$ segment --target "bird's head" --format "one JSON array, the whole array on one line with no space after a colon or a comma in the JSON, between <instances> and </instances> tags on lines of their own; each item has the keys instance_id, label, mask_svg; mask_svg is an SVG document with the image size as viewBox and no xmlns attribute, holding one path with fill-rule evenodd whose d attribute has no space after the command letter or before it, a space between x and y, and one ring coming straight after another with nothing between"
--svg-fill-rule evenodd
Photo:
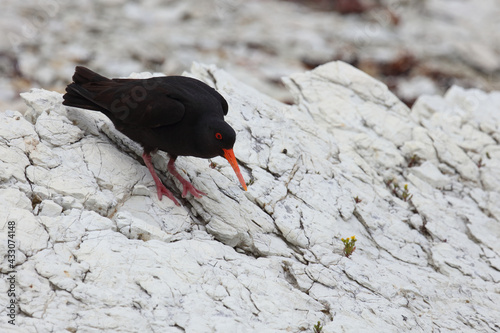
<instances>
[{"instance_id":1,"label":"bird's head","mask_svg":"<svg viewBox=\"0 0 500 333\"><path fill-rule=\"evenodd\" d=\"M205 124L203 134L199 136L200 140L198 144L202 151L211 154L207 157L221 156L228 160L236 174L241 184L246 192L247 187L239 168L233 151L233 147L236 139L236 134L232 127L224 121L215 121L209 124Z\"/></svg>"}]
</instances>

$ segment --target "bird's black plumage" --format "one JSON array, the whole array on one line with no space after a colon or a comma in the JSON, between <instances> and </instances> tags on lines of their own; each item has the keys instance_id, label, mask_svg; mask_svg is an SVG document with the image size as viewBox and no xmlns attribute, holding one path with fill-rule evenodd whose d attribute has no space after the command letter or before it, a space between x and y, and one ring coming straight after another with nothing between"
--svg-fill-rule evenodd
<instances>
[{"instance_id":1,"label":"bird's black plumage","mask_svg":"<svg viewBox=\"0 0 500 333\"><path fill-rule=\"evenodd\" d=\"M77 66L73 78L73 82L67 86L63 104L69 106L102 112L111 120L117 129L143 146L145 162L152 171L147 160L150 153L159 150L166 151L174 159L178 156L192 156L204 158L223 156L227 158L233 167L237 166L232 150L236 137L235 131L223 120L228 111L228 105L225 99L214 89L197 79L180 76L168 76L145 79L109 79L81 66ZM239 169L234 169L245 188ZM228 154L233 156L228 158Z\"/></svg>"},{"instance_id":2,"label":"bird's black plumage","mask_svg":"<svg viewBox=\"0 0 500 333\"><path fill-rule=\"evenodd\" d=\"M207 158L218 156L223 156L222 148L232 148L235 140L235 132L223 119L229 110L226 100L215 90L199 80L181 76L169 76L146 79L108 79L84 67L78 66L73 77L74 82L67 87L63 105L99 111L108 116L118 130L143 146L147 153L157 149L165 151L174 156L193 156ZM222 134L222 140L218 140L215 135L218 131Z\"/></svg>"}]
</instances>

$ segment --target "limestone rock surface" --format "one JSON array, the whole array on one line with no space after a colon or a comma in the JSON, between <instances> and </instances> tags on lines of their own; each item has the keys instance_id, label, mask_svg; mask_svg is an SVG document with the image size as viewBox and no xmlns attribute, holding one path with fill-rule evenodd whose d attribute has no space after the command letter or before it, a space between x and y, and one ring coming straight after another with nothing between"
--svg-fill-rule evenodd
<instances>
[{"instance_id":1,"label":"limestone rock surface","mask_svg":"<svg viewBox=\"0 0 500 333\"><path fill-rule=\"evenodd\" d=\"M165 172L168 156L160 152L153 160L165 183L183 203L179 208L166 198L158 201L153 180L140 158L141 148L115 130L109 121L100 113L64 107L59 93L36 89L21 95L30 109L24 116L16 111L0 112L0 249L7 252L9 220L16 223L17 328L25 332L310 332L319 320L325 332L490 332L500 330L500 93L452 87L445 96L422 96L410 110L380 82L342 62L331 62L308 72L291 75L283 80L296 101L289 106L254 90L217 67L195 64L188 75L201 79L223 94L231 107L227 119L238 134L234 150L249 188L244 193L228 163L223 158L203 159L180 157L175 164L207 197L180 199L179 184ZM356 235L355 253L345 258L341 239ZM12 270L4 257L0 269L4 276ZM1 305L8 304L7 293L0 293ZM2 319L2 331L15 329ZM8 290L6 278L0 280L1 290ZM0 317L7 318L4 306ZM146 72L134 77L149 77Z\"/></svg>"}]
</instances>

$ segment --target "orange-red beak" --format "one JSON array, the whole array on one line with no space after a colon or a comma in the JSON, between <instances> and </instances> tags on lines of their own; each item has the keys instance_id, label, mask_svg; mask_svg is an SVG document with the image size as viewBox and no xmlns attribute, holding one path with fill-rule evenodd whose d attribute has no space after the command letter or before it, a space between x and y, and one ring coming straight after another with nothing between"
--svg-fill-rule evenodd
<instances>
[{"instance_id":1,"label":"orange-red beak","mask_svg":"<svg viewBox=\"0 0 500 333\"><path fill-rule=\"evenodd\" d=\"M223 149L224 153L224 156L228 161L232 167L236 174L241 184L245 191L247 191L247 187L239 168L234 153L232 149Z\"/></svg>"}]
</instances>

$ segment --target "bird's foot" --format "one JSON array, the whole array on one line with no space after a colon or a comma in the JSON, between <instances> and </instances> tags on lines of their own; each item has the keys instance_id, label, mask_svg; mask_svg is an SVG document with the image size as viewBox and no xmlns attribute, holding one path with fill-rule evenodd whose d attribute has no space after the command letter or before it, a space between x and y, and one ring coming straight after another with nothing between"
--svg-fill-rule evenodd
<instances>
[{"instance_id":1,"label":"bird's foot","mask_svg":"<svg viewBox=\"0 0 500 333\"><path fill-rule=\"evenodd\" d=\"M158 198L161 202L163 194L164 195L166 196L170 199L176 204L174 205L180 206L179 202L177 201L171 191L168 190L163 184L156 173L151 161L151 157L150 154L145 152L143 155L143 159L154 180L156 186Z\"/></svg>"},{"instance_id":2,"label":"bird's foot","mask_svg":"<svg viewBox=\"0 0 500 333\"><path fill-rule=\"evenodd\" d=\"M156 185L158 198L161 202L162 198L163 194L173 201L176 206L180 206L180 204L176 199L172 193L173 192L169 191L160 181L159 185L157 182Z\"/></svg>"},{"instance_id":3,"label":"bird's foot","mask_svg":"<svg viewBox=\"0 0 500 333\"><path fill-rule=\"evenodd\" d=\"M188 192L190 193L197 198L201 198L204 194L205 195L207 194L195 188L190 182L186 180L181 177L177 179L182 183L183 187L182 197L185 198Z\"/></svg>"},{"instance_id":4,"label":"bird's foot","mask_svg":"<svg viewBox=\"0 0 500 333\"><path fill-rule=\"evenodd\" d=\"M192 195L197 198L201 198L204 194L205 196L207 194L197 189L188 181L181 176L176 169L175 165L175 161L176 157L171 157L171 158L168 163L167 167L169 171L173 176L179 180L179 182L183 185L183 189L182 196L184 199L189 191Z\"/></svg>"}]
</instances>

